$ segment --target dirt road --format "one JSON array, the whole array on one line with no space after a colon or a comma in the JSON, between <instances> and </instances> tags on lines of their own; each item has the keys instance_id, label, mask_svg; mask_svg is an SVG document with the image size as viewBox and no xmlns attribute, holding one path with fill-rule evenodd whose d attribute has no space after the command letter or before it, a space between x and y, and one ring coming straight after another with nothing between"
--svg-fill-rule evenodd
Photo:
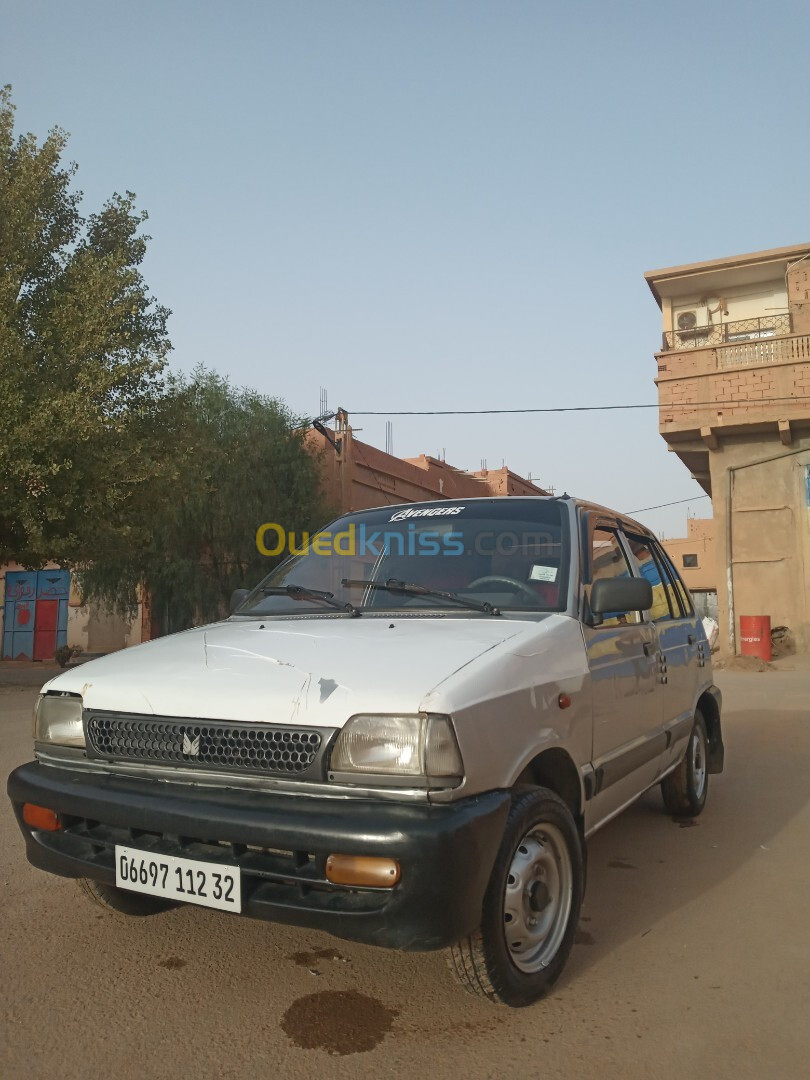
<instances>
[{"instance_id":1,"label":"dirt road","mask_svg":"<svg viewBox=\"0 0 810 1080\"><path fill-rule=\"evenodd\" d=\"M810 674L802 672L718 675L725 697L726 774L711 778L708 808L696 824L685 828L664 815L657 789L591 840L588 891L574 955L553 997L519 1012L484 1004L456 987L440 954L402 955L337 941L319 933L258 923L188 906L148 920L120 919L86 903L73 883L29 868L5 796L0 814L0 1010L0 1077L4 1080L133 1078L398 1077L669 1077L797 1078L806 1076L810 1057L810 806ZM3 775L30 756L31 687L0 689L0 759Z\"/></svg>"}]
</instances>

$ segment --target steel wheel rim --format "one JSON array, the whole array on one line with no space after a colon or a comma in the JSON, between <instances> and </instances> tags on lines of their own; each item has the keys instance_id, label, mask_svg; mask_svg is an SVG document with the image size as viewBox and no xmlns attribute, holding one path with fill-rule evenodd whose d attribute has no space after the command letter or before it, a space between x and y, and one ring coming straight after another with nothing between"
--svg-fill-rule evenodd
<instances>
[{"instance_id":1,"label":"steel wheel rim","mask_svg":"<svg viewBox=\"0 0 810 1080\"><path fill-rule=\"evenodd\" d=\"M695 793L698 800L702 799L706 785L707 765L706 759L707 752L705 735L700 727L696 726L693 732L690 747L690 754Z\"/></svg>"},{"instance_id":2,"label":"steel wheel rim","mask_svg":"<svg viewBox=\"0 0 810 1080\"><path fill-rule=\"evenodd\" d=\"M511 961L521 972L531 974L547 967L557 953L564 938L572 906L573 890L573 869L567 844L560 830L549 824L537 824L527 832L515 849L507 875L503 907L505 941Z\"/></svg>"}]
</instances>

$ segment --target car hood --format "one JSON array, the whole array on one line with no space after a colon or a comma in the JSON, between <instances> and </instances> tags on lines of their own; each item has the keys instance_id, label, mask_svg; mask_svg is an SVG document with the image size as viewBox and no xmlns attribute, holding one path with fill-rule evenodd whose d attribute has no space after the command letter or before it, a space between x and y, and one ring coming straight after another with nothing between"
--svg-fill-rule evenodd
<instances>
[{"instance_id":1,"label":"car hood","mask_svg":"<svg viewBox=\"0 0 810 1080\"><path fill-rule=\"evenodd\" d=\"M443 682L487 652L537 633L538 623L535 619L431 617L335 618L329 616L295 620L231 620L167 637L80 665L51 681L45 689L81 693L86 708L153 715L341 728L349 716L362 712L419 713L424 699Z\"/></svg>"}]
</instances>

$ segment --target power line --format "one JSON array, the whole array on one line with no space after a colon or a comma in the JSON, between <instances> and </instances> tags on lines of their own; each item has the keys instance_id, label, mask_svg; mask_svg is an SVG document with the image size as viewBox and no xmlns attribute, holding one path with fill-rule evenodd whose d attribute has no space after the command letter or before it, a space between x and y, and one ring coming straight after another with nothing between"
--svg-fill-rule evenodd
<instances>
[{"instance_id":1,"label":"power line","mask_svg":"<svg viewBox=\"0 0 810 1080\"><path fill-rule=\"evenodd\" d=\"M656 505L629 511L626 512L629 516L657 509L691 502L712 497L707 494L699 495L691 498L677 500Z\"/></svg>"},{"instance_id":2,"label":"power line","mask_svg":"<svg viewBox=\"0 0 810 1080\"><path fill-rule=\"evenodd\" d=\"M349 410L352 416L399 416L506 415L525 414L658 409L665 411L669 409L682 408L692 409L710 406L732 407L738 405L756 405L787 402L797 403L810 401L810 396L786 396L768 398L719 400L711 401L606 405L499 409L477 409L461 410L457 409L435 410Z\"/></svg>"}]
</instances>

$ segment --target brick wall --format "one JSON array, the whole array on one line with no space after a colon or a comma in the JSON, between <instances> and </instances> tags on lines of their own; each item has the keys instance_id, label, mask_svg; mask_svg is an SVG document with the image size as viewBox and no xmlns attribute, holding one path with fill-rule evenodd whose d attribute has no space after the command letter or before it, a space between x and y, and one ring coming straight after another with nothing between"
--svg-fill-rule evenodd
<instances>
[{"instance_id":1,"label":"brick wall","mask_svg":"<svg viewBox=\"0 0 810 1080\"><path fill-rule=\"evenodd\" d=\"M450 499L508 495L544 495L548 492L506 468L468 473L454 467L442 460L425 455L410 459L397 458L353 437L352 428L347 426L334 433L339 449L333 448L324 436L314 430L307 433L307 447L318 456L324 500L330 514L334 514L384 505L440 499Z\"/></svg>"},{"instance_id":2,"label":"brick wall","mask_svg":"<svg viewBox=\"0 0 810 1080\"><path fill-rule=\"evenodd\" d=\"M771 338L710 348L658 354L659 423L662 435L711 427L769 422L779 419L798 419L810 416L810 334L790 337ZM784 399L777 402L767 400L775 398Z\"/></svg>"}]
</instances>

